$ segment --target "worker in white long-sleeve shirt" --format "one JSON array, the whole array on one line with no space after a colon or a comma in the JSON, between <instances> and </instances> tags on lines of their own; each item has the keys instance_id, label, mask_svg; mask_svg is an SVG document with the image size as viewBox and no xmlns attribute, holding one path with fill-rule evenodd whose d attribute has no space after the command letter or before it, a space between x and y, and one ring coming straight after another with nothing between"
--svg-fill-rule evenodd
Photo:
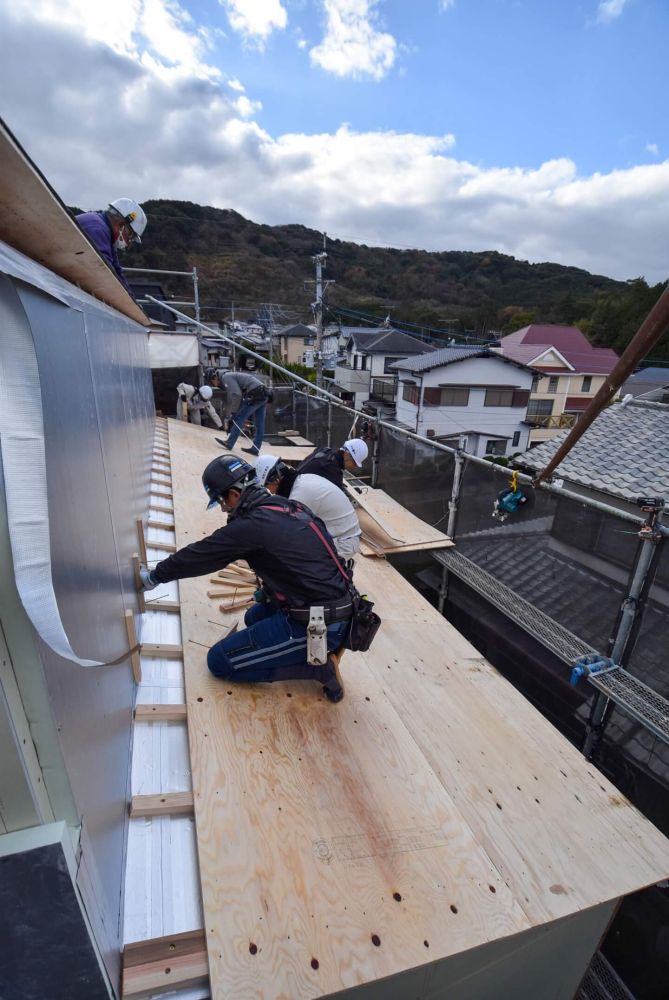
<instances>
[{"instance_id":1,"label":"worker in white long-sleeve shirt","mask_svg":"<svg viewBox=\"0 0 669 1000\"><path fill-rule=\"evenodd\" d=\"M206 412L214 427L218 429L222 428L222 422L211 402L213 392L210 386L201 386L197 388L186 383L180 383L177 387L178 398L176 412L177 419L185 419L183 412L183 406L185 402L187 409L187 417L190 422L201 425L201 411Z\"/></svg>"},{"instance_id":2,"label":"worker in white long-sleeve shirt","mask_svg":"<svg viewBox=\"0 0 669 1000\"><path fill-rule=\"evenodd\" d=\"M271 456L261 456L255 465L257 485L264 486L272 493L300 502L323 521L334 541L338 554L352 566L352 561L359 548L361 531L356 511L345 493L323 476L310 474L298 474L279 459Z\"/></svg>"}]
</instances>

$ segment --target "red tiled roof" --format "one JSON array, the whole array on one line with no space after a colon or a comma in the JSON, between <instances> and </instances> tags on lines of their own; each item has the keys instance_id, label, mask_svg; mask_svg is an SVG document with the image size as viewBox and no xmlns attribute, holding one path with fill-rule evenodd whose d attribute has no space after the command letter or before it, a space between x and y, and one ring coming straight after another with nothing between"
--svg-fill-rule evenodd
<instances>
[{"instance_id":1,"label":"red tiled roof","mask_svg":"<svg viewBox=\"0 0 669 1000\"><path fill-rule=\"evenodd\" d=\"M562 355L577 373L590 374L610 374L618 360L618 355L610 348L594 348L582 332L577 327L532 324L505 336L501 341L501 351L503 355L527 364L552 347ZM549 369L557 372L559 369Z\"/></svg>"}]
</instances>

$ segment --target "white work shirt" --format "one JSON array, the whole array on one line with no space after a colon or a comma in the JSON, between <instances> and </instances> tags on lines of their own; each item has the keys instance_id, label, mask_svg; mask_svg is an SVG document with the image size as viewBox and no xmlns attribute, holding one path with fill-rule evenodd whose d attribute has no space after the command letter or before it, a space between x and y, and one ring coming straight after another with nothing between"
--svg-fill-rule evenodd
<instances>
[{"instance_id":1,"label":"white work shirt","mask_svg":"<svg viewBox=\"0 0 669 1000\"><path fill-rule=\"evenodd\" d=\"M357 515L353 506L344 492L324 477L307 473L298 476L291 490L290 499L297 500L306 506L324 522L335 543L337 552L343 558L349 558L359 551L359 542L361 531Z\"/></svg>"}]
</instances>

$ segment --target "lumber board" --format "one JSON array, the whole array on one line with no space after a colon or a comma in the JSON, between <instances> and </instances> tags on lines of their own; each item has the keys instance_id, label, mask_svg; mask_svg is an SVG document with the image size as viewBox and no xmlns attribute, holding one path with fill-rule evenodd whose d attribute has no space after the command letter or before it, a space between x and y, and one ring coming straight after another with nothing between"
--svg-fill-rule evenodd
<instances>
[{"instance_id":1,"label":"lumber board","mask_svg":"<svg viewBox=\"0 0 669 1000\"><path fill-rule=\"evenodd\" d=\"M176 551L176 545L173 543L155 540L148 540L148 548L171 553ZM172 526L167 526L168 531Z\"/></svg>"},{"instance_id":2,"label":"lumber board","mask_svg":"<svg viewBox=\"0 0 669 1000\"><path fill-rule=\"evenodd\" d=\"M146 611L162 611L172 613L180 613L181 609L181 603L178 601L163 600L159 598L148 598L146 601Z\"/></svg>"},{"instance_id":3,"label":"lumber board","mask_svg":"<svg viewBox=\"0 0 669 1000\"><path fill-rule=\"evenodd\" d=\"M143 564L146 565L147 559L147 555L143 521L142 517L136 517L136 526L139 550L139 555Z\"/></svg>"},{"instance_id":4,"label":"lumber board","mask_svg":"<svg viewBox=\"0 0 669 1000\"><path fill-rule=\"evenodd\" d=\"M140 573L140 566L139 555L134 552L131 558L136 592L137 592L138 608L140 613L144 613L146 610L145 595L142 585Z\"/></svg>"},{"instance_id":5,"label":"lumber board","mask_svg":"<svg viewBox=\"0 0 669 1000\"><path fill-rule=\"evenodd\" d=\"M124 615L129 645L130 650L135 648L138 644L133 612L130 610L126 610ZM131 667L135 684L140 685L142 677L140 656L138 650L134 650L130 655L131 663Z\"/></svg>"},{"instance_id":6,"label":"lumber board","mask_svg":"<svg viewBox=\"0 0 669 1000\"><path fill-rule=\"evenodd\" d=\"M179 722L186 721L187 715L187 707L185 704L155 703L140 703L135 706L135 721L146 721Z\"/></svg>"},{"instance_id":7,"label":"lumber board","mask_svg":"<svg viewBox=\"0 0 669 1000\"><path fill-rule=\"evenodd\" d=\"M150 489L151 495L156 496L163 498L169 499L173 499L173 494L169 491L160 490L154 487L152 482Z\"/></svg>"},{"instance_id":8,"label":"lumber board","mask_svg":"<svg viewBox=\"0 0 669 1000\"><path fill-rule=\"evenodd\" d=\"M129 807L130 818L148 818L166 815L180 816L193 814L193 792L166 792L162 793L143 795L136 795L132 797Z\"/></svg>"},{"instance_id":9,"label":"lumber board","mask_svg":"<svg viewBox=\"0 0 669 1000\"><path fill-rule=\"evenodd\" d=\"M199 930L125 945L123 950L122 985L122 997L138 1000L168 991L205 985L208 978L208 966L204 931Z\"/></svg>"},{"instance_id":10,"label":"lumber board","mask_svg":"<svg viewBox=\"0 0 669 1000\"><path fill-rule=\"evenodd\" d=\"M449 547L454 543L442 532L418 518L382 490L367 487L360 489L354 488L345 478L344 483L347 494L356 507L361 508L358 512L361 526L384 550L406 551L409 547L422 546L428 543L434 543L431 547Z\"/></svg>"},{"instance_id":11,"label":"lumber board","mask_svg":"<svg viewBox=\"0 0 669 1000\"><path fill-rule=\"evenodd\" d=\"M529 931L584 911L666 877L669 843L383 559L362 559L356 564L356 584L375 601L384 623L370 652L346 655L341 663L347 697L333 707L310 681L245 686L218 681L207 672L206 651L238 617L224 614L221 626L211 621L207 578L181 580L182 631L195 816L212 994L231 1000L323 997L423 968L423 986L435 964L494 946L504 948L506 939L534 941ZM198 503L201 471L215 452L202 429L170 421L177 544L191 543L221 526L220 516L206 516Z\"/></svg>"},{"instance_id":12,"label":"lumber board","mask_svg":"<svg viewBox=\"0 0 669 1000\"><path fill-rule=\"evenodd\" d=\"M173 507L167 507L163 505L155 504L151 503L150 510L173 515Z\"/></svg>"},{"instance_id":13,"label":"lumber board","mask_svg":"<svg viewBox=\"0 0 669 1000\"><path fill-rule=\"evenodd\" d=\"M184 653L181 645L173 644L154 644L148 643L141 645L140 652L141 656L172 659L180 659Z\"/></svg>"},{"instance_id":14,"label":"lumber board","mask_svg":"<svg viewBox=\"0 0 669 1000\"><path fill-rule=\"evenodd\" d=\"M174 528L174 522L169 523L149 518L147 523L147 527L152 528L163 530L168 530L172 531Z\"/></svg>"}]
</instances>

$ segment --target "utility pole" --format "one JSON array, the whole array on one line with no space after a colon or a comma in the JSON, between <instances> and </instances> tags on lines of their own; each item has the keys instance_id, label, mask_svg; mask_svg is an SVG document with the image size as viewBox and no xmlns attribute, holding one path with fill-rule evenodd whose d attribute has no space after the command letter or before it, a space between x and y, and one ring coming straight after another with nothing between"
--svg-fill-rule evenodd
<instances>
[{"instance_id":1,"label":"utility pole","mask_svg":"<svg viewBox=\"0 0 669 1000\"><path fill-rule=\"evenodd\" d=\"M323 233L323 250L312 258L315 262L316 270L315 286L316 292L316 299L312 306L315 318L316 332L316 349L315 354L316 382L317 386L322 387L322 347L323 325L323 293L333 281L329 280L323 280L322 273L326 265L327 255L325 250L326 244L326 234Z\"/></svg>"}]
</instances>

